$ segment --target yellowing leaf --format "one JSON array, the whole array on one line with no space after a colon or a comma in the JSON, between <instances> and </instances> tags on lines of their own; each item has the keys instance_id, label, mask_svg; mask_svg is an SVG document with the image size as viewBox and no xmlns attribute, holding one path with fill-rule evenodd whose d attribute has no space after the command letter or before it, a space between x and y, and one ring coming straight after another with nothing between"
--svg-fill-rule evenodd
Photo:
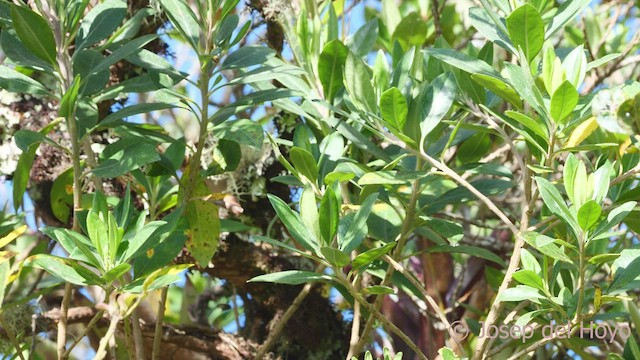
<instances>
[{"instance_id":1,"label":"yellowing leaf","mask_svg":"<svg viewBox=\"0 0 640 360\"><path fill-rule=\"evenodd\" d=\"M218 207L214 203L198 199L193 199L188 204L186 210L186 217L189 223L188 238L186 246L190 253L196 260L199 266L206 267L218 248L218 244L220 229L220 221L218 211Z\"/></svg>"},{"instance_id":2,"label":"yellowing leaf","mask_svg":"<svg viewBox=\"0 0 640 360\"><path fill-rule=\"evenodd\" d=\"M619 152L620 156L624 155L627 151L632 143L631 141L631 137L629 136L627 136L625 140L619 147Z\"/></svg>"},{"instance_id":3,"label":"yellowing leaf","mask_svg":"<svg viewBox=\"0 0 640 360\"><path fill-rule=\"evenodd\" d=\"M24 225L12 231L7 235L1 239L0 240L0 248L4 247L5 246L9 243L14 240L21 235L26 231L27 227L28 226Z\"/></svg>"},{"instance_id":4,"label":"yellowing leaf","mask_svg":"<svg viewBox=\"0 0 640 360\"><path fill-rule=\"evenodd\" d=\"M1 264L9 260L19 253L12 251L0 251L0 264Z\"/></svg>"},{"instance_id":5,"label":"yellowing leaf","mask_svg":"<svg viewBox=\"0 0 640 360\"><path fill-rule=\"evenodd\" d=\"M565 145L565 148L571 148L577 146L594 132L598 128L598 124L595 117L592 117L582 123L574 129Z\"/></svg>"},{"instance_id":6,"label":"yellowing leaf","mask_svg":"<svg viewBox=\"0 0 640 360\"><path fill-rule=\"evenodd\" d=\"M600 310L602 303L602 290L597 284L593 284L594 288L595 288L594 299L594 303L595 313L596 313Z\"/></svg>"}]
</instances>

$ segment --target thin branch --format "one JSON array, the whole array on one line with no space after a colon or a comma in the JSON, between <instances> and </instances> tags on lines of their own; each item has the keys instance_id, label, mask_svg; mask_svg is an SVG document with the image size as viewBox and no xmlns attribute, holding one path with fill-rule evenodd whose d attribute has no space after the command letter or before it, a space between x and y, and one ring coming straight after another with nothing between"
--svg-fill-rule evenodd
<instances>
[{"instance_id":1,"label":"thin branch","mask_svg":"<svg viewBox=\"0 0 640 360\"><path fill-rule=\"evenodd\" d=\"M459 175L446 165L431 157L423 151L422 151L420 155L436 168L466 188L477 197L497 216L501 219L512 232L514 234L518 234L519 230L503 211L498 208L492 201Z\"/></svg>"},{"instance_id":2,"label":"thin branch","mask_svg":"<svg viewBox=\"0 0 640 360\"><path fill-rule=\"evenodd\" d=\"M351 335L349 345L349 351L346 359L351 359L355 354L355 349L359 341L359 337L361 317L360 304L359 302L355 302L353 312L353 320L351 330Z\"/></svg>"},{"instance_id":3,"label":"thin branch","mask_svg":"<svg viewBox=\"0 0 640 360\"><path fill-rule=\"evenodd\" d=\"M82 332L71 345L66 351L63 356L64 358L68 357L77 344L79 344L82 340L92 329L99 320L101 320L104 314L104 310L99 310L93 317L88 324L84 327Z\"/></svg>"},{"instance_id":4,"label":"thin branch","mask_svg":"<svg viewBox=\"0 0 640 360\"><path fill-rule=\"evenodd\" d=\"M159 305L157 315L153 345L152 356L152 360L160 360L160 345L162 336L163 322L165 309L165 305L167 297L168 289L168 285L161 289L161 297L159 301Z\"/></svg>"},{"instance_id":5,"label":"thin branch","mask_svg":"<svg viewBox=\"0 0 640 360\"><path fill-rule=\"evenodd\" d=\"M112 315L109 327L106 333L100 342L99 347L96 353L94 360L101 360L105 358L107 354L107 345L109 344L110 340L114 335L121 317L120 318L120 314L117 313Z\"/></svg>"},{"instance_id":6,"label":"thin branch","mask_svg":"<svg viewBox=\"0 0 640 360\"><path fill-rule=\"evenodd\" d=\"M269 333L267 340L262 344L258 350L256 355L256 359L263 359L269 350L273 345L280 335L285 326L288 321L294 314L300 306L304 300L310 292L313 286L313 283L307 283L296 297L293 302L289 307L273 329Z\"/></svg>"},{"instance_id":7,"label":"thin branch","mask_svg":"<svg viewBox=\"0 0 640 360\"><path fill-rule=\"evenodd\" d=\"M385 260L394 267L394 269L406 277L421 293L427 302L432 308L434 312L440 320L445 326L448 331L450 336L454 341L458 342L456 334L454 330L446 317L446 316L435 300L430 296L426 290L426 286L420 283L415 277L415 276L408 271L400 264L388 255L383 256ZM462 348L461 344L457 344Z\"/></svg>"},{"instance_id":8,"label":"thin branch","mask_svg":"<svg viewBox=\"0 0 640 360\"><path fill-rule=\"evenodd\" d=\"M386 327L399 337L410 349L415 352L418 357L423 360L429 360L422 351L406 334L390 321L377 309L373 305L366 301L347 279L344 276L344 274L338 273L342 281L341 282L361 305L375 317Z\"/></svg>"},{"instance_id":9,"label":"thin branch","mask_svg":"<svg viewBox=\"0 0 640 360\"><path fill-rule=\"evenodd\" d=\"M442 35L442 29L440 21L439 2L438 0L433 0L429 3L431 3L432 16L437 37Z\"/></svg>"},{"instance_id":10,"label":"thin branch","mask_svg":"<svg viewBox=\"0 0 640 360\"><path fill-rule=\"evenodd\" d=\"M137 307L132 313L130 317L131 317L132 321L132 330L135 349L136 359L145 359L144 342L142 331L140 323L139 311Z\"/></svg>"}]
</instances>

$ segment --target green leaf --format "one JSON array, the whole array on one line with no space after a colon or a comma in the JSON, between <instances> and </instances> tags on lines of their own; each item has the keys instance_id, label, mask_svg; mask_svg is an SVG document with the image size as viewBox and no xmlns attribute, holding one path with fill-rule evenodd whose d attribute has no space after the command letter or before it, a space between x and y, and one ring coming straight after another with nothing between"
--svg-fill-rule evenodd
<instances>
[{"instance_id":1,"label":"green leaf","mask_svg":"<svg viewBox=\"0 0 640 360\"><path fill-rule=\"evenodd\" d=\"M308 271L292 270L262 275L254 277L246 282L266 282L293 285L303 284L308 282L327 281L333 280L330 276Z\"/></svg>"},{"instance_id":2,"label":"green leaf","mask_svg":"<svg viewBox=\"0 0 640 360\"><path fill-rule=\"evenodd\" d=\"M55 70L52 65L44 61L30 52L22 41L21 42L16 33L10 29L6 28L0 33L0 44L4 53L11 61L17 65L24 67L51 73Z\"/></svg>"},{"instance_id":3,"label":"green leaf","mask_svg":"<svg viewBox=\"0 0 640 360\"><path fill-rule=\"evenodd\" d=\"M540 234L535 232L527 232L522 235L527 243L537 250L541 253L554 259L572 264L573 262L564 252L561 248L554 244L555 240L545 235Z\"/></svg>"},{"instance_id":4,"label":"green leaf","mask_svg":"<svg viewBox=\"0 0 640 360\"><path fill-rule=\"evenodd\" d=\"M217 206L213 203L205 200L197 199L190 199L187 205L185 216L189 224L188 238L186 244L187 248L196 261L199 266L205 268L213 257L218 247L220 230L220 220Z\"/></svg>"},{"instance_id":5,"label":"green leaf","mask_svg":"<svg viewBox=\"0 0 640 360\"><path fill-rule=\"evenodd\" d=\"M503 32L501 28L495 25L490 17L487 13L486 10L481 7L473 7L469 9L469 17L473 26L483 35L489 40L507 50L513 54L517 54L517 52L508 36Z\"/></svg>"},{"instance_id":6,"label":"green leaf","mask_svg":"<svg viewBox=\"0 0 640 360\"><path fill-rule=\"evenodd\" d=\"M390 294L394 294L395 292L393 289L387 286L379 285L371 285L361 290L365 294L383 295Z\"/></svg>"},{"instance_id":7,"label":"green leaf","mask_svg":"<svg viewBox=\"0 0 640 360\"><path fill-rule=\"evenodd\" d=\"M23 196L26 190L29 180L29 175L40 143L38 142L30 145L28 149L20 155L16 168L13 175L13 199L14 209L17 211L23 203ZM40 134L44 136L56 126L58 122L53 121L39 131Z\"/></svg>"},{"instance_id":8,"label":"green leaf","mask_svg":"<svg viewBox=\"0 0 640 360\"><path fill-rule=\"evenodd\" d=\"M578 212L578 223L583 230L587 231L591 229L598 221L602 212L600 205L594 200L590 200L581 206Z\"/></svg>"},{"instance_id":9,"label":"green leaf","mask_svg":"<svg viewBox=\"0 0 640 360\"><path fill-rule=\"evenodd\" d=\"M524 249L521 249L521 257L520 261L523 269L532 271L535 273L540 274L541 272L541 267L538 261L534 255L526 249L522 248Z\"/></svg>"},{"instance_id":10,"label":"green leaf","mask_svg":"<svg viewBox=\"0 0 640 360\"><path fill-rule=\"evenodd\" d=\"M492 66L481 60L471 57L453 49L441 48L429 48L424 50L424 53L440 60L454 67L471 74L482 74L488 76L507 82Z\"/></svg>"},{"instance_id":11,"label":"green leaf","mask_svg":"<svg viewBox=\"0 0 640 360\"><path fill-rule=\"evenodd\" d=\"M86 262L99 269L104 268L104 265L100 259L96 258L95 253L95 249L91 241L79 233L67 229L47 227L40 229L41 232L60 243L61 246L70 254L70 258ZM76 250L81 253L82 256L72 256Z\"/></svg>"},{"instance_id":12,"label":"green leaf","mask_svg":"<svg viewBox=\"0 0 640 360\"><path fill-rule=\"evenodd\" d=\"M14 132L14 140L16 145L22 152L26 152L31 145L39 143L44 141L46 137L42 134L38 132L29 130L22 129Z\"/></svg>"},{"instance_id":13,"label":"green leaf","mask_svg":"<svg viewBox=\"0 0 640 360\"><path fill-rule=\"evenodd\" d=\"M537 121L533 119L528 116L508 109L505 113L506 115L515 120L533 133L539 136L548 142L549 137L548 130L545 123L539 119Z\"/></svg>"},{"instance_id":14,"label":"green leaf","mask_svg":"<svg viewBox=\"0 0 640 360\"><path fill-rule=\"evenodd\" d=\"M50 203L52 211L55 217L63 223L67 224L73 207L73 168L71 167L60 174L53 182L50 193Z\"/></svg>"},{"instance_id":15,"label":"green leaf","mask_svg":"<svg viewBox=\"0 0 640 360\"><path fill-rule=\"evenodd\" d=\"M529 62L541 51L544 40L544 23L537 9L529 4L525 4L512 12L506 19L507 28L511 39L515 46L522 48L528 62Z\"/></svg>"},{"instance_id":16,"label":"green leaf","mask_svg":"<svg viewBox=\"0 0 640 360\"><path fill-rule=\"evenodd\" d=\"M129 144L123 148L112 154L106 159L101 161L93 171L94 175L106 178L114 178L136 169L144 165L159 161L160 157L154 145L145 142ZM112 146L118 144L114 143Z\"/></svg>"},{"instance_id":17,"label":"green leaf","mask_svg":"<svg viewBox=\"0 0 640 360\"><path fill-rule=\"evenodd\" d=\"M13 22L13 26L19 38L30 51L37 56L52 65L57 66L56 57L56 45L53 33L49 24L42 16L30 10L25 6L12 5L11 8L11 18Z\"/></svg>"},{"instance_id":18,"label":"green leaf","mask_svg":"<svg viewBox=\"0 0 640 360\"><path fill-rule=\"evenodd\" d=\"M233 52L228 55L223 62L221 68L223 70L237 69L265 63L276 55L275 51L265 46L244 46Z\"/></svg>"},{"instance_id":19,"label":"green leaf","mask_svg":"<svg viewBox=\"0 0 640 360\"><path fill-rule=\"evenodd\" d=\"M157 242L159 234L155 231L168 223L165 221L152 221L146 224L129 239L127 241L127 246L126 250L122 255L119 261L122 262L126 262L140 254L140 250L146 251L149 246L148 242ZM212 220L210 221L213 223L216 221Z\"/></svg>"},{"instance_id":20,"label":"green leaf","mask_svg":"<svg viewBox=\"0 0 640 360\"><path fill-rule=\"evenodd\" d=\"M165 11L164 13L168 16L172 24L189 43L197 53L199 47L200 31L200 27L197 18L187 3L181 0L159 0L159 2Z\"/></svg>"},{"instance_id":21,"label":"green leaf","mask_svg":"<svg viewBox=\"0 0 640 360\"><path fill-rule=\"evenodd\" d=\"M571 82L571 83L576 89L580 87L585 78L588 64L587 59L583 45L576 48L567 55L562 62L562 66L565 72L567 80Z\"/></svg>"},{"instance_id":22,"label":"green leaf","mask_svg":"<svg viewBox=\"0 0 640 360\"><path fill-rule=\"evenodd\" d=\"M505 62L504 64L506 72L508 75L514 87L523 99L526 102L534 108L538 114L542 115L548 118L549 117L548 112L545 107L542 95L536 86L529 70L525 70L521 67L514 64Z\"/></svg>"},{"instance_id":23,"label":"green leaf","mask_svg":"<svg viewBox=\"0 0 640 360\"><path fill-rule=\"evenodd\" d=\"M440 75L432 81L421 96L422 104L422 119L420 123L421 137L421 144L425 139L429 134L442 120L451 107L455 98L456 90L454 76L450 73L445 73ZM482 63L486 65L483 61Z\"/></svg>"},{"instance_id":24,"label":"green leaf","mask_svg":"<svg viewBox=\"0 0 640 360\"><path fill-rule=\"evenodd\" d=\"M609 287L608 292L610 294L615 292L618 290L622 290L626 289L625 287L640 276L640 250L636 249L625 249L620 252L620 257L613 262L612 267L614 269L614 277Z\"/></svg>"},{"instance_id":25,"label":"green leaf","mask_svg":"<svg viewBox=\"0 0 640 360\"><path fill-rule=\"evenodd\" d=\"M303 224L298 214L293 211L286 203L274 195L268 194L268 198L277 214L293 238L301 245L308 250L316 254L319 254L318 242L309 230Z\"/></svg>"},{"instance_id":26,"label":"green leaf","mask_svg":"<svg viewBox=\"0 0 640 360\"><path fill-rule=\"evenodd\" d=\"M179 229L177 229L169 234L164 241L162 241L158 244L154 244L152 249L149 249L143 254L134 258L133 262L134 272L134 278L139 278L165 267L169 264L171 264L176 257L181 252L184 247L186 238L186 226L183 226Z\"/></svg>"},{"instance_id":27,"label":"green leaf","mask_svg":"<svg viewBox=\"0 0 640 360\"><path fill-rule=\"evenodd\" d=\"M602 264L611 262L617 259L621 255L618 253L610 253L606 254L599 254L592 257L587 261L591 264Z\"/></svg>"},{"instance_id":28,"label":"green leaf","mask_svg":"<svg viewBox=\"0 0 640 360\"><path fill-rule=\"evenodd\" d=\"M567 157L564 165L563 172L563 178L565 191L568 197L572 203L576 204L574 193L574 187L575 181L578 175L578 170L581 165L584 169L584 164L580 162L574 154L570 153ZM579 184L579 186L586 186L586 184Z\"/></svg>"},{"instance_id":29,"label":"green leaf","mask_svg":"<svg viewBox=\"0 0 640 360\"><path fill-rule=\"evenodd\" d=\"M447 240L451 245L455 245L462 239L464 235L464 230L461 224L447 220L434 217L430 217L422 216L421 219L425 220L425 225L427 226L437 234L441 236Z\"/></svg>"},{"instance_id":30,"label":"green leaf","mask_svg":"<svg viewBox=\"0 0 640 360\"><path fill-rule=\"evenodd\" d=\"M345 62L344 79L344 84L352 100L361 110L370 112L371 113L377 113L377 104L375 92L370 80L370 75L366 64L356 55L352 52L349 52Z\"/></svg>"},{"instance_id":31,"label":"green leaf","mask_svg":"<svg viewBox=\"0 0 640 360\"><path fill-rule=\"evenodd\" d=\"M300 174L304 176L312 182L315 183L318 177L318 168L315 159L312 154L305 150L301 148L297 147L293 147L290 151L290 155L291 161L294 167Z\"/></svg>"},{"instance_id":32,"label":"green leaf","mask_svg":"<svg viewBox=\"0 0 640 360\"><path fill-rule=\"evenodd\" d=\"M438 350L438 354L440 354L442 358L442 360L460 360L460 359L453 350L447 347L444 347ZM395 357L394 360L396 360Z\"/></svg>"},{"instance_id":33,"label":"green leaf","mask_svg":"<svg viewBox=\"0 0 640 360\"><path fill-rule=\"evenodd\" d=\"M536 182L545 205L548 207L551 212L559 217L573 229L576 234L578 234L579 226L570 211L560 193L555 187L555 186L545 179L540 177L535 177Z\"/></svg>"},{"instance_id":34,"label":"green leaf","mask_svg":"<svg viewBox=\"0 0 640 360\"><path fill-rule=\"evenodd\" d=\"M492 92L513 105L518 108L522 108L522 101L520 97L513 87L512 88L509 84L494 77L482 74L473 74L469 77L481 86L485 87Z\"/></svg>"},{"instance_id":35,"label":"green leaf","mask_svg":"<svg viewBox=\"0 0 640 360\"><path fill-rule=\"evenodd\" d=\"M380 110L382 118L389 127L397 131L402 131L408 114L408 107L406 99L402 93L395 86L382 93L380 100Z\"/></svg>"},{"instance_id":36,"label":"green leaf","mask_svg":"<svg viewBox=\"0 0 640 360\"><path fill-rule=\"evenodd\" d=\"M399 177L397 171L372 171L374 172L369 172L360 177L357 183L361 186L372 185L399 185L409 183L410 179Z\"/></svg>"},{"instance_id":37,"label":"green leaf","mask_svg":"<svg viewBox=\"0 0 640 360\"><path fill-rule=\"evenodd\" d=\"M615 226L621 223L630 212L634 209L638 202L633 201L629 201L624 203L612 210L610 212L607 216L607 220L600 223L600 224L593 233L593 236L596 236L604 232L609 230Z\"/></svg>"},{"instance_id":38,"label":"green leaf","mask_svg":"<svg viewBox=\"0 0 640 360\"><path fill-rule=\"evenodd\" d=\"M131 265L127 263L123 263L118 265L107 272L103 275L102 274L102 278L106 284L110 284L114 281L118 279L131 270Z\"/></svg>"},{"instance_id":39,"label":"green leaf","mask_svg":"<svg viewBox=\"0 0 640 360\"><path fill-rule=\"evenodd\" d=\"M552 117L556 122L562 124L567 117L572 113L578 103L579 95L577 91L569 80L565 80L555 91L552 95L550 109Z\"/></svg>"},{"instance_id":40,"label":"green leaf","mask_svg":"<svg viewBox=\"0 0 640 360\"><path fill-rule=\"evenodd\" d=\"M375 19L370 20L363 25L351 36L347 40L347 46L353 53L359 57L363 57L369 53L373 47L378 37L378 18L373 18Z\"/></svg>"},{"instance_id":41,"label":"green leaf","mask_svg":"<svg viewBox=\"0 0 640 360\"><path fill-rule=\"evenodd\" d=\"M119 0L112 0L100 3L92 8L86 16L85 15L78 30L78 34L76 38L76 51L92 45L106 38L117 29L127 13L127 5L125 1Z\"/></svg>"},{"instance_id":42,"label":"green leaf","mask_svg":"<svg viewBox=\"0 0 640 360\"><path fill-rule=\"evenodd\" d=\"M478 161L491 149L493 142L489 136L486 132L480 132L482 133L477 133L470 137L461 144L458 148L457 156L459 160L463 163L472 163Z\"/></svg>"},{"instance_id":43,"label":"green leaf","mask_svg":"<svg viewBox=\"0 0 640 360\"><path fill-rule=\"evenodd\" d=\"M486 249L474 246L464 245L452 246L444 244L429 248L428 252L432 252L439 253L437 252L452 253L462 253L487 260L491 261L504 267L504 260L497 255L490 251Z\"/></svg>"},{"instance_id":44,"label":"green leaf","mask_svg":"<svg viewBox=\"0 0 640 360\"><path fill-rule=\"evenodd\" d=\"M183 278L183 271L193 265L189 264L181 264L179 265L173 265L164 267L156 270L150 274L142 276L129 283L122 288L123 291L133 293L141 293L155 290L169 285Z\"/></svg>"},{"instance_id":45,"label":"green leaf","mask_svg":"<svg viewBox=\"0 0 640 360\"><path fill-rule=\"evenodd\" d=\"M149 34L134 39L126 43L118 48L114 51L102 61L93 67L89 74L90 76L105 70L108 70L110 66L118 62L127 57L136 53L141 50L143 46L144 46L158 37L160 35L154 34Z\"/></svg>"},{"instance_id":46,"label":"green leaf","mask_svg":"<svg viewBox=\"0 0 640 360\"><path fill-rule=\"evenodd\" d=\"M325 244L331 244L338 229L340 204L339 204L335 193L331 187L327 187L320 203L319 216L319 224L320 232Z\"/></svg>"},{"instance_id":47,"label":"green leaf","mask_svg":"<svg viewBox=\"0 0 640 360\"><path fill-rule=\"evenodd\" d=\"M559 58L557 58L553 46L547 46L543 54L542 73L542 77L547 93L551 95L566 78L566 76Z\"/></svg>"},{"instance_id":48,"label":"green leaf","mask_svg":"<svg viewBox=\"0 0 640 360\"><path fill-rule=\"evenodd\" d=\"M562 4L558 9L557 13L552 17L545 34L545 39L550 38L554 34L565 26L568 22L573 20L576 16L588 7L592 0L566 0Z\"/></svg>"},{"instance_id":49,"label":"green leaf","mask_svg":"<svg viewBox=\"0 0 640 360\"><path fill-rule=\"evenodd\" d=\"M542 279L538 274L533 271L529 270L519 270L513 274L513 278L520 283L540 290L544 290Z\"/></svg>"},{"instance_id":50,"label":"green leaf","mask_svg":"<svg viewBox=\"0 0 640 360\"><path fill-rule=\"evenodd\" d=\"M417 12L412 12L402 18L402 19L393 32L392 39L397 40L404 50L406 51L413 46L419 47L426 41L429 29L427 22L423 20Z\"/></svg>"},{"instance_id":51,"label":"green leaf","mask_svg":"<svg viewBox=\"0 0 640 360\"><path fill-rule=\"evenodd\" d=\"M315 193L313 187L307 184L304 188L301 195L299 199L300 216L303 223L313 234L316 238L320 239L321 237L319 225L319 221L318 208Z\"/></svg>"},{"instance_id":52,"label":"green leaf","mask_svg":"<svg viewBox=\"0 0 640 360\"><path fill-rule=\"evenodd\" d=\"M15 70L9 68L3 65L0 65L0 88L15 93L24 93L40 95L45 95L49 93L44 86L37 81Z\"/></svg>"},{"instance_id":53,"label":"green leaf","mask_svg":"<svg viewBox=\"0 0 640 360\"><path fill-rule=\"evenodd\" d=\"M343 70L349 51L347 47L342 44L342 42L336 39L331 41L325 45L319 57L318 66L318 76L323 87L325 98L327 101L332 102L336 95L343 86Z\"/></svg>"},{"instance_id":54,"label":"green leaf","mask_svg":"<svg viewBox=\"0 0 640 360\"><path fill-rule=\"evenodd\" d=\"M58 116L67 118L71 116L75 116L75 109L81 82L80 80L80 76L76 76L70 86L65 92L60 102L59 107Z\"/></svg>"},{"instance_id":55,"label":"green leaf","mask_svg":"<svg viewBox=\"0 0 640 360\"><path fill-rule=\"evenodd\" d=\"M371 263L375 260L383 256L388 253L394 248L397 243L395 242L391 242L380 247L371 249L357 255L352 262L353 269L358 269Z\"/></svg>"},{"instance_id":56,"label":"green leaf","mask_svg":"<svg viewBox=\"0 0 640 360\"><path fill-rule=\"evenodd\" d=\"M611 61L616 59L622 55L621 53L614 53L612 54L608 54L600 58L595 60L588 63L586 69L587 72L595 68L597 68Z\"/></svg>"},{"instance_id":57,"label":"green leaf","mask_svg":"<svg viewBox=\"0 0 640 360\"><path fill-rule=\"evenodd\" d=\"M214 134L219 138L237 142L237 143L249 146L257 150L260 150L264 141L264 132L262 127L257 123L248 119L242 119L234 121L228 121L214 127L213 130Z\"/></svg>"},{"instance_id":58,"label":"green leaf","mask_svg":"<svg viewBox=\"0 0 640 360\"><path fill-rule=\"evenodd\" d=\"M72 284L83 286L88 285L100 285L104 282L100 278L89 270L79 265L76 261L45 254L39 254L28 258L26 265L35 267L44 270L52 275Z\"/></svg>"},{"instance_id":59,"label":"green leaf","mask_svg":"<svg viewBox=\"0 0 640 360\"><path fill-rule=\"evenodd\" d=\"M349 253L359 247L363 239L357 235L359 231L366 226L366 222L377 199L378 195L379 194L375 193L368 196L363 202L353 219L344 236L340 242L340 247L343 252Z\"/></svg>"},{"instance_id":60,"label":"green leaf","mask_svg":"<svg viewBox=\"0 0 640 360\"><path fill-rule=\"evenodd\" d=\"M325 259L331 264L337 267L343 267L347 265L351 262L349 255L337 249L330 247L321 247L321 252Z\"/></svg>"},{"instance_id":61,"label":"green leaf","mask_svg":"<svg viewBox=\"0 0 640 360\"><path fill-rule=\"evenodd\" d=\"M523 285L518 285L517 287L511 288L506 289L497 296L496 301L506 302L511 301L515 301L519 302L524 301L530 301L539 304L539 299L544 299L545 297L536 289L529 286Z\"/></svg>"}]
</instances>

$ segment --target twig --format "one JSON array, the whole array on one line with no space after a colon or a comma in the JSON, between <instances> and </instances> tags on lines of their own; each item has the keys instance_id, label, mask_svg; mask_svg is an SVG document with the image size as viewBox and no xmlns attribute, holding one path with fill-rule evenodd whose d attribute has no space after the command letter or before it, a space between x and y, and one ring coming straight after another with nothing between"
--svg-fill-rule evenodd
<instances>
[{"instance_id":1,"label":"twig","mask_svg":"<svg viewBox=\"0 0 640 360\"><path fill-rule=\"evenodd\" d=\"M385 255L384 257L385 261L389 262L395 269L397 271L406 277L421 293L427 302L432 308L434 312L437 316L443 323L447 329L451 337L454 341L458 342L457 336L452 327L441 308L438 305L434 299L430 296L426 290L426 286L422 284L409 272L404 267L389 256ZM463 347L458 343L461 349Z\"/></svg>"},{"instance_id":2,"label":"twig","mask_svg":"<svg viewBox=\"0 0 640 360\"><path fill-rule=\"evenodd\" d=\"M134 340L133 338L131 326L131 317L124 317L123 321L124 323L125 342L127 350L128 355L130 359L137 360L137 356L136 356Z\"/></svg>"},{"instance_id":3,"label":"twig","mask_svg":"<svg viewBox=\"0 0 640 360\"><path fill-rule=\"evenodd\" d=\"M94 316L86 326L84 327L82 332L65 352L63 356L68 357L77 344L79 344L82 340L102 317L103 317L104 311L105 310L99 310Z\"/></svg>"},{"instance_id":4,"label":"twig","mask_svg":"<svg viewBox=\"0 0 640 360\"><path fill-rule=\"evenodd\" d=\"M155 330L154 335L152 355L152 360L160 360L160 346L162 335L163 325L163 321L168 290L168 285L161 289L161 296L158 309Z\"/></svg>"},{"instance_id":5,"label":"twig","mask_svg":"<svg viewBox=\"0 0 640 360\"><path fill-rule=\"evenodd\" d=\"M501 219L512 232L514 234L518 234L519 230L509 218L488 198L468 182L446 165L431 157L423 151L422 151L420 155L431 164L439 170L466 188L477 197L497 216Z\"/></svg>"},{"instance_id":6,"label":"twig","mask_svg":"<svg viewBox=\"0 0 640 360\"><path fill-rule=\"evenodd\" d=\"M611 64L604 73L600 74L593 80L589 83L586 83L583 90L582 89L582 94L588 94L592 92L594 88L620 68L620 65L625 58L630 54L633 49L640 41L640 33L636 33L620 56Z\"/></svg>"},{"instance_id":7,"label":"twig","mask_svg":"<svg viewBox=\"0 0 640 360\"><path fill-rule=\"evenodd\" d=\"M410 199L406 209L406 215L403 221L402 229L397 241L392 257L395 259L400 259L404 247L412 229L411 228L415 214L417 202L420 191L420 184L418 180L412 182L412 190ZM367 320L365 326L358 342L353 350L356 356L361 352L364 347L373 328L375 318L370 316ZM384 286L388 285L391 279L394 268L389 266L380 285ZM382 305L383 296L376 296L373 306L378 312ZM418 158L415 169L420 170L422 166L420 159ZM355 296L358 294L351 294Z\"/></svg>"},{"instance_id":8,"label":"twig","mask_svg":"<svg viewBox=\"0 0 640 360\"><path fill-rule=\"evenodd\" d=\"M631 169L619 176L614 179L610 182L610 186L613 186L630 178L631 178L637 174L640 173L640 165L636 165L635 167Z\"/></svg>"},{"instance_id":9,"label":"twig","mask_svg":"<svg viewBox=\"0 0 640 360\"><path fill-rule=\"evenodd\" d=\"M441 36L442 34L442 30L440 22L439 4L439 0L432 0L431 3L432 15L434 23L435 30L436 32L436 36Z\"/></svg>"},{"instance_id":10,"label":"twig","mask_svg":"<svg viewBox=\"0 0 640 360\"><path fill-rule=\"evenodd\" d=\"M146 359L145 355L144 346L144 341L140 324L140 320L139 313L137 307L132 313L130 317L132 321L132 330L135 349L135 355L137 359Z\"/></svg>"},{"instance_id":11,"label":"twig","mask_svg":"<svg viewBox=\"0 0 640 360\"><path fill-rule=\"evenodd\" d=\"M68 309L69 309L72 290L72 283L66 283L65 286L63 298L61 304L61 314L58 325L57 344L58 358L63 360L67 358L65 356L66 350L66 341L67 319ZM76 217L74 214L74 223Z\"/></svg>"},{"instance_id":12,"label":"twig","mask_svg":"<svg viewBox=\"0 0 640 360\"><path fill-rule=\"evenodd\" d=\"M411 350L415 352L418 357L423 360L428 360L428 359L417 345L401 330L376 309L373 305L366 301L347 279L346 279L342 273L337 274L340 278L342 284L343 284L360 304L375 317L386 327L399 337Z\"/></svg>"},{"instance_id":13,"label":"twig","mask_svg":"<svg viewBox=\"0 0 640 360\"><path fill-rule=\"evenodd\" d=\"M349 349L347 359L351 359L355 354L355 348L359 341L360 323L361 319L360 308L360 303L355 301L353 312L353 320L351 330L351 335L349 345Z\"/></svg>"},{"instance_id":14,"label":"twig","mask_svg":"<svg viewBox=\"0 0 640 360\"><path fill-rule=\"evenodd\" d=\"M304 300L310 292L313 286L313 283L307 283L296 297L293 302L285 312L274 328L270 331L267 340L262 344L258 350L256 355L256 359L263 359L271 347L275 342L284 328L289 319L290 319L300 306Z\"/></svg>"},{"instance_id":15,"label":"twig","mask_svg":"<svg viewBox=\"0 0 640 360\"><path fill-rule=\"evenodd\" d=\"M106 350L108 343L109 345L110 340L114 335L121 317L119 313L115 312L112 316L109 327L106 333L99 343L99 347L96 353L94 360L101 360L105 358L107 354L107 350Z\"/></svg>"}]
</instances>

